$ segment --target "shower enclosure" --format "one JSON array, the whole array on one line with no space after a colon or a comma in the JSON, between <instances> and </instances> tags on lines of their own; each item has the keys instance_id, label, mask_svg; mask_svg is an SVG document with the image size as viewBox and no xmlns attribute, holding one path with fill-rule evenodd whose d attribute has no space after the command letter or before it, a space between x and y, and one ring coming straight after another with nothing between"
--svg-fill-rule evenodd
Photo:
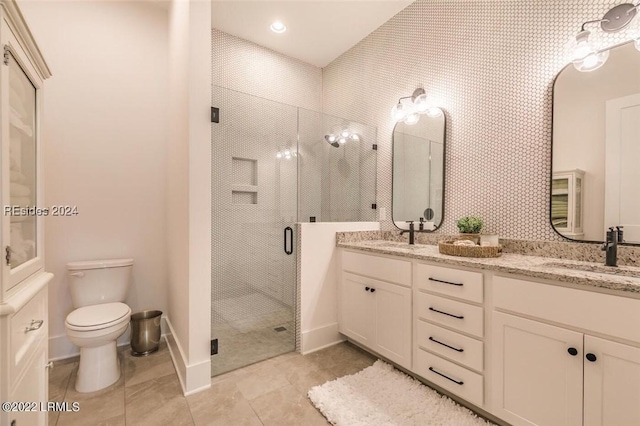
<instances>
[{"instance_id":1,"label":"shower enclosure","mask_svg":"<svg viewBox=\"0 0 640 426\"><path fill-rule=\"evenodd\" d=\"M219 108L219 123L212 123L212 350L212 375L217 375L265 359L295 350L297 313L297 222L320 221L356 221L375 220L375 154L376 128L219 87L213 85L212 94L213 105ZM325 141L325 136L347 130L357 135L336 148Z\"/></svg>"}]
</instances>

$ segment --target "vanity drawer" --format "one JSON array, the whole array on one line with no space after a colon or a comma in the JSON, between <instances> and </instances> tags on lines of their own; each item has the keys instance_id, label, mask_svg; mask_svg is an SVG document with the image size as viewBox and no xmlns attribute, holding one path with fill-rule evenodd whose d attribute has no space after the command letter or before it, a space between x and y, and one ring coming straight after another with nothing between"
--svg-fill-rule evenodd
<instances>
[{"instance_id":1,"label":"vanity drawer","mask_svg":"<svg viewBox=\"0 0 640 426\"><path fill-rule=\"evenodd\" d=\"M418 349L416 358L414 362L414 372L422 377L447 390L478 406L482 406L483 402L483 376L423 350Z\"/></svg>"},{"instance_id":2,"label":"vanity drawer","mask_svg":"<svg viewBox=\"0 0 640 426\"><path fill-rule=\"evenodd\" d=\"M640 343L640 300L589 291L499 276L493 278L493 295L495 307L501 309L527 315L545 320Z\"/></svg>"},{"instance_id":3,"label":"vanity drawer","mask_svg":"<svg viewBox=\"0 0 640 426\"><path fill-rule=\"evenodd\" d=\"M411 287L411 262L403 260L389 258L369 255L347 251L343 251L342 260L342 269L349 272L395 283Z\"/></svg>"},{"instance_id":4,"label":"vanity drawer","mask_svg":"<svg viewBox=\"0 0 640 426\"><path fill-rule=\"evenodd\" d=\"M45 318L46 312L46 295L47 289L46 287L40 291L27 303L9 319L10 337L10 382L13 384L29 360L36 349L41 339L47 337L47 318ZM31 331L26 331L28 327L34 329Z\"/></svg>"},{"instance_id":5,"label":"vanity drawer","mask_svg":"<svg viewBox=\"0 0 640 426\"><path fill-rule=\"evenodd\" d=\"M418 351L421 348L437 354L443 357L457 362L477 371L483 371L483 342L417 319L416 336L416 340L418 347Z\"/></svg>"},{"instance_id":6,"label":"vanity drawer","mask_svg":"<svg viewBox=\"0 0 640 426\"><path fill-rule=\"evenodd\" d=\"M478 303L483 303L483 276L481 272L474 272L455 269L424 264L417 264L415 275L415 281L417 288Z\"/></svg>"},{"instance_id":7,"label":"vanity drawer","mask_svg":"<svg viewBox=\"0 0 640 426\"><path fill-rule=\"evenodd\" d=\"M484 323L483 308L452 300L419 291L416 292L414 309L418 318L439 324L479 337L483 337Z\"/></svg>"}]
</instances>

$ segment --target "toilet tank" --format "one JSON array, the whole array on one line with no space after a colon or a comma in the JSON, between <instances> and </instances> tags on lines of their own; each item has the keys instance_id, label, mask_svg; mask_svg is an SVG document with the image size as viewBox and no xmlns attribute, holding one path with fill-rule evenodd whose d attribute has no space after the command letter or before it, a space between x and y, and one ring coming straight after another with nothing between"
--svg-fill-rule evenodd
<instances>
[{"instance_id":1,"label":"toilet tank","mask_svg":"<svg viewBox=\"0 0 640 426\"><path fill-rule=\"evenodd\" d=\"M130 284L133 259L112 259L110 260L102 260L71 262L67 264L67 271L71 296L74 308L99 304L125 301Z\"/></svg>"}]
</instances>

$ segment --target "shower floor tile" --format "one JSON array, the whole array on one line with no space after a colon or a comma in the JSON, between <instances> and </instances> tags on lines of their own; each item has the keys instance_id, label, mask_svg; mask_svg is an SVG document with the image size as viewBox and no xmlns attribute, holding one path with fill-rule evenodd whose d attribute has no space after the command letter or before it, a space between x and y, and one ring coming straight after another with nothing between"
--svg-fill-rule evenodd
<instances>
[{"instance_id":1,"label":"shower floor tile","mask_svg":"<svg viewBox=\"0 0 640 426\"><path fill-rule=\"evenodd\" d=\"M286 331L277 331L271 326L256 329L242 333L233 328L228 326L220 328L214 326L213 334L218 338L218 354L212 356L212 376L214 376L291 351L295 349L295 325L291 321L286 323L278 323L278 327L285 327Z\"/></svg>"},{"instance_id":2,"label":"shower floor tile","mask_svg":"<svg viewBox=\"0 0 640 426\"><path fill-rule=\"evenodd\" d=\"M218 354L212 356L212 376L214 376L295 350L295 325L293 321L293 309L284 304L263 294L255 292L239 296L222 299L213 302L213 318L218 320L212 326L212 338L218 338ZM286 329L282 331L276 331L281 327Z\"/></svg>"}]
</instances>

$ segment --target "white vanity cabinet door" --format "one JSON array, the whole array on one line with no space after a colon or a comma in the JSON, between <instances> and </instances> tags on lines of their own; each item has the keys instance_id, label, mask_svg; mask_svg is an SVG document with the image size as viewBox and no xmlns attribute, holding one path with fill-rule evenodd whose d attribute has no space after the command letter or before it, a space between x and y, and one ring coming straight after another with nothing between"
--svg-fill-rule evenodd
<instances>
[{"instance_id":1,"label":"white vanity cabinet door","mask_svg":"<svg viewBox=\"0 0 640 426\"><path fill-rule=\"evenodd\" d=\"M595 362L584 358L584 426L635 426L640 425L640 349L587 335L585 335L585 354L595 354Z\"/></svg>"},{"instance_id":2,"label":"white vanity cabinet door","mask_svg":"<svg viewBox=\"0 0 640 426\"><path fill-rule=\"evenodd\" d=\"M45 365L47 362L47 352L46 348L47 342L43 341L39 346L30 365L27 369L25 374L20 380L11 394L10 401L15 402L37 402L36 411L25 411L9 413L9 422L15 421L16 426L26 425L39 426L45 426L48 420L46 411L40 411L40 402L45 406L48 396L48 371Z\"/></svg>"},{"instance_id":3,"label":"white vanity cabinet door","mask_svg":"<svg viewBox=\"0 0 640 426\"><path fill-rule=\"evenodd\" d=\"M344 273L341 288L341 312L339 326L339 332L368 347L373 348L374 344L375 328L374 295L369 291L370 285L367 278L352 274Z\"/></svg>"},{"instance_id":4,"label":"white vanity cabinet door","mask_svg":"<svg viewBox=\"0 0 640 426\"><path fill-rule=\"evenodd\" d=\"M412 347L411 342L412 331L411 322L411 289L406 287L348 273L344 273L341 285L340 322L339 331L350 338L396 363L406 368L411 368Z\"/></svg>"},{"instance_id":5,"label":"white vanity cabinet door","mask_svg":"<svg viewBox=\"0 0 640 426\"><path fill-rule=\"evenodd\" d=\"M561 328L498 312L493 312L493 414L516 426L575 426L582 425L583 355L583 334ZM574 356L570 355L568 348L575 348L578 353Z\"/></svg>"},{"instance_id":6,"label":"white vanity cabinet door","mask_svg":"<svg viewBox=\"0 0 640 426\"><path fill-rule=\"evenodd\" d=\"M411 369L411 358L412 354L411 339L412 333L411 320L412 290L408 288L383 282L373 282L372 286L375 308L375 329L376 351L383 356L408 369Z\"/></svg>"}]
</instances>

